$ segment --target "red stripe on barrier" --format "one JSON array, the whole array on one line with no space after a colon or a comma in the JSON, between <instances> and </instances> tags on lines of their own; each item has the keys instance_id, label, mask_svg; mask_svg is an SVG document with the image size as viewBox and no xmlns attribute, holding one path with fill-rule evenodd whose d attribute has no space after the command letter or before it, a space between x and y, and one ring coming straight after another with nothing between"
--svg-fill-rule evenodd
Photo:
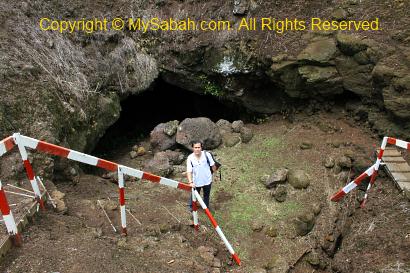
<instances>
[{"instance_id":1,"label":"red stripe on barrier","mask_svg":"<svg viewBox=\"0 0 410 273\"><path fill-rule=\"evenodd\" d=\"M99 159L96 166L110 171L116 171L118 170L118 166L117 164L110 161L105 160L101 159Z\"/></svg>"},{"instance_id":2,"label":"red stripe on barrier","mask_svg":"<svg viewBox=\"0 0 410 273\"><path fill-rule=\"evenodd\" d=\"M200 230L199 229L199 225L197 224L198 225L194 225L195 232L196 231Z\"/></svg>"},{"instance_id":3,"label":"red stripe on barrier","mask_svg":"<svg viewBox=\"0 0 410 273\"><path fill-rule=\"evenodd\" d=\"M161 178L160 176L152 175L154 174L146 173L144 171L142 178L143 179L144 179L154 182L158 183L160 182Z\"/></svg>"},{"instance_id":4,"label":"red stripe on barrier","mask_svg":"<svg viewBox=\"0 0 410 273\"><path fill-rule=\"evenodd\" d=\"M34 173L31 165L29 161L30 160L24 160L23 163L26 169L27 176L30 181L34 180Z\"/></svg>"},{"instance_id":5,"label":"red stripe on barrier","mask_svg":"<svg viewBox=\"0 0 410 273\"><path fill-rule=\"evenodd\" d=\"M210 220L214 228L218 227L217 226L217 223L211 214L208 208L204 210L206 211L205 212Z\"/></svg>"},{"instance_id":6,"label":"red stripe on barrier","mask_svg":"<svg viewBox=\"0 0 410 273\"><path fill-rule=\"evenodd\" d=\"M359 185L364 178L368 177L368 176L365 172L363 173L358 177L354 180L354 183L357 185Z\"/></svg>"},{"instance_id":7,"label":"red stripe on barrier","mask_svg":"<svg viewBox=\"0 0 410 273\"><path fill-rule=\"evenodd\" d=\"M124 188L119 188L119 190L120 200L119 198L120 204L121 206L125 205L125 193Z\"/></svg>"},{"instance_id":8,"label":"red stripe on barrier","mask_svg":"<svg viewBox=\"0 0 410 273\"><path fill-rule=\"evenodd\" d=\"M2 214L5 215L9 215L10 213L10 208L8 204L6 196L4 190L1 190L0 193L0 209Z\"/></svg>"},{"instance_id":9,"label":"red stripe on barrier","mask_svg":"<svg viewBox=\"0 0 410 273\"><path fill-rule=\"evenodd\" d=\"M127 233L127 229L126 228L122 228L122 230L121 235L125 235L126 237Z\"/></svg>"},{"instance_id":10,"label":"red stripe on barrier","mask_svg":"<svg viewBox=\"0 0 410 273\"><path fill-rule=\"evenodd\" d=\"M191 191L192 189L192 187L187 184L179 182L177 188L180 189L187 191Z\"/></svg>"},{"instance_id":11,"label":"red stripe on barrier","mask_svg":"<svg viewBox=\"0 0 410 273\"><path fill-rule=\"evenodd\" d=\"M240 266L241 264L241 262L239 258L235 252L232 256L233 259L237 264L238 265Z\"/></svg>"},{"instance_id":12,"label":"red stripe on barrier","mask_svg":"<svg viewBox=\"0 0 410 273\"><path fill-rule=\"evenodd\" d=\"M192 203L192 209L193 211L197 211L198 209L197 203L198 202L194 201Z\"/></svg>"},{"instance_id":13,"label":"red stripe on barrier","mask_svg":"<svg viewBox=\"0 0 410 273\"><path fill-rule=\"evenodd\" d=\"M381 159L384 153L384 150L381 149L379 152L378 157L378 159Z\"/></svg>"},{"instance_id":14,"label":"red stripe on barrier","mask_svg":"<svg viewBox=\"0 0 410 273\"><path fill-rule=\"evenodd\" d=\"M13 236L13 240L12 240L14 245L19 247L23 244L22 243L21 235L18 233Z\"/></svg>"},{"instance_id":15,"label":"red stripe on barrier","mask_svg":"<svg viewBox=\"0 0 410 273\"><path fill-rule=\"evenodd\" d=\"M410 143L407 143L407 149L410 150Z\"/></svg>"},{"instance_id":16,"label":"red stripe on barrier","mask_svg":"<svg viewBox=\"0 0 410 273\"><path fill-rule=\"evenodd\" d=\"M396 144L396 139L394 138L388 137L387 142L388 143L394 145Z\"/></svg>"},{"instance_id":17,"label":"red stripe on barrier","mask_svg":"<svg viewBox=\"0 0 410 273\"><path fill-rule=\"evenodd\" d=\"M65 157L65 159L68 155L70 151L69 149L59 146L42 141L39 141L39 142L36 148L37 150L41 151L58 156Z\"/></svg>"},{"instance_id":18,"label":"red stripe on barrier","mask_svg":"<svg viewBox=\"0 0 410 273\"><path fill-rule=\"evenodd\" d=\"M339 192L335 194L331 197L331 201L336 202L340 201L346 194L346 193L341 190Z\"/></svg>"},{"instance_id":19,"label":"red stripe on barrier","mask_svg":"<svg viewBox=\"0 0 410 273\"><path fill-rule=\"evenodd\" d=\"M6 150L7 151L11 150L15 145L15 143L12 137L11 136L3 140L4 142L4 143Z\"/></svg>"}]
</instances>

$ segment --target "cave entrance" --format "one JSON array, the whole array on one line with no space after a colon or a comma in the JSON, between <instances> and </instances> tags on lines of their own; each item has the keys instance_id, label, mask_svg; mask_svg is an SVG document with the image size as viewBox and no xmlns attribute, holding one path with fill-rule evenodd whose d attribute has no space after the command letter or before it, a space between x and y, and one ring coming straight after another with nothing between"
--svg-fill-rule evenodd
<instances>
[{"instance_id":1,"label":"cave entrance","mask_svg":"<svg viewBox=\"0 0 410 273\"><path fill-rule=\"evenodd\" d=\"M188 91L176 86L169 84L162 80L159 80L154 83L152 88L140 94L129 96L121 102L121 111L119 119L110 127L106 131L103 137L100 139L92 153L94 155L109 159L115 152L131 146L147 137L154 127L160 123L176 120L181 121L186 118L199 117L207 117L215 122L221 119L225 119L231 122L240 119L246 119L246 111L238 105L228 101L222 101L210 95L203 95Z\"/></svg>"}]
</instances>

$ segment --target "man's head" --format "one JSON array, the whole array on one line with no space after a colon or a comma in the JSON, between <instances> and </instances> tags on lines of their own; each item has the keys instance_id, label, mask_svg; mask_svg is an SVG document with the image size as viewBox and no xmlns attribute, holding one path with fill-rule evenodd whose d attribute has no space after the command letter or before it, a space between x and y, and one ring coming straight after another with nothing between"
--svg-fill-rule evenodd
<instances>
[{"instance_id":1,"label":"man's head","mask_svg":"<svg viewBox=\"0 0 410 273\"><path fill-rule=\"evenodd\" d=\"M200 154L202 150L202 146L203 146L201 141L193 141L191 145L192 145L193 150L194 154L199 155L200 155Z\"/></svg>"}]
</instances>

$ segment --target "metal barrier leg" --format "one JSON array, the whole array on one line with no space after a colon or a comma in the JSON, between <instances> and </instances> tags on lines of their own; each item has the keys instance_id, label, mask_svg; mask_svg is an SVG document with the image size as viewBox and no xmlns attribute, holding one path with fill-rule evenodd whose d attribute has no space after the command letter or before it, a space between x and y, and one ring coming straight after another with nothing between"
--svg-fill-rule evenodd
<instances>
[{"instance_id":1,"label":"metal barrier leg","mask_svg":"<svg viewBox=\"0 0 410 273\"><path fill-rule=\"evenodd\" d=\"M12 236L13 240L13 244L17 246L21 246L21 237L19 233L12 213L9 206L1 181L0 182L0 209L3 216L4 222L5 222L8 233Z\"/></svg>"},{"instance_id":2,"label":"metal barrier leg","mask_svg":"<svg viewBox=\"0 0 410 273\"><path fill-rule=\"evenodd\" d=\"M30 182L37 201L40 205L40 206L43 210L45 209L44 200L42 199L38 184L35 178L34 172L31 164L28 158L27 152L24 145L21 142L20 138L20 134L15 134L13 135L15 143L18 145L18 148L22 158L24 166L25 166L27 176Z\"/></svg>"},{"instance_id":3,"label":"metal barrier leg","mask_svg":"<svg viewBox=\"0 0 410 273\"><path fill-rule=\"evenodd\" d=\"M121 222L122 230L121 234L126 236L127 235L126 220L126 214L125 201L124 174L122 171L120 165L118 168L118 179L119 193L119 197L121 216Z\"/></svg>"}]
</instances>

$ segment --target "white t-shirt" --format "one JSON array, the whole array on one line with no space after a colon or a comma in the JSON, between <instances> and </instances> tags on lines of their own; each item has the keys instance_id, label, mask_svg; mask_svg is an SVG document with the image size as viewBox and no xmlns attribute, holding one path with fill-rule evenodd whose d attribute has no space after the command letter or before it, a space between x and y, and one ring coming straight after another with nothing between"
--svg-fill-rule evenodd
<instances>
[{"instance_id":1,"label":"white t-shirt","mask_svg":"<svg viewBox=\"0 0 410 273\"><path fill-rule=\"evenodd\" d=\"M207 152L206 151L206 156L204 150L203 152L202 150L200 159L198 160L194 153L190 154L187 159L187 172L192 172L192 175L193 181L196 187L200 187L205 186L211 184L212 180L212 174L210 170L210 166L213 166L215 163L211 155ZM207 156L209 161L209 165L206 157Z\"/></svg>"}]
</instances>

